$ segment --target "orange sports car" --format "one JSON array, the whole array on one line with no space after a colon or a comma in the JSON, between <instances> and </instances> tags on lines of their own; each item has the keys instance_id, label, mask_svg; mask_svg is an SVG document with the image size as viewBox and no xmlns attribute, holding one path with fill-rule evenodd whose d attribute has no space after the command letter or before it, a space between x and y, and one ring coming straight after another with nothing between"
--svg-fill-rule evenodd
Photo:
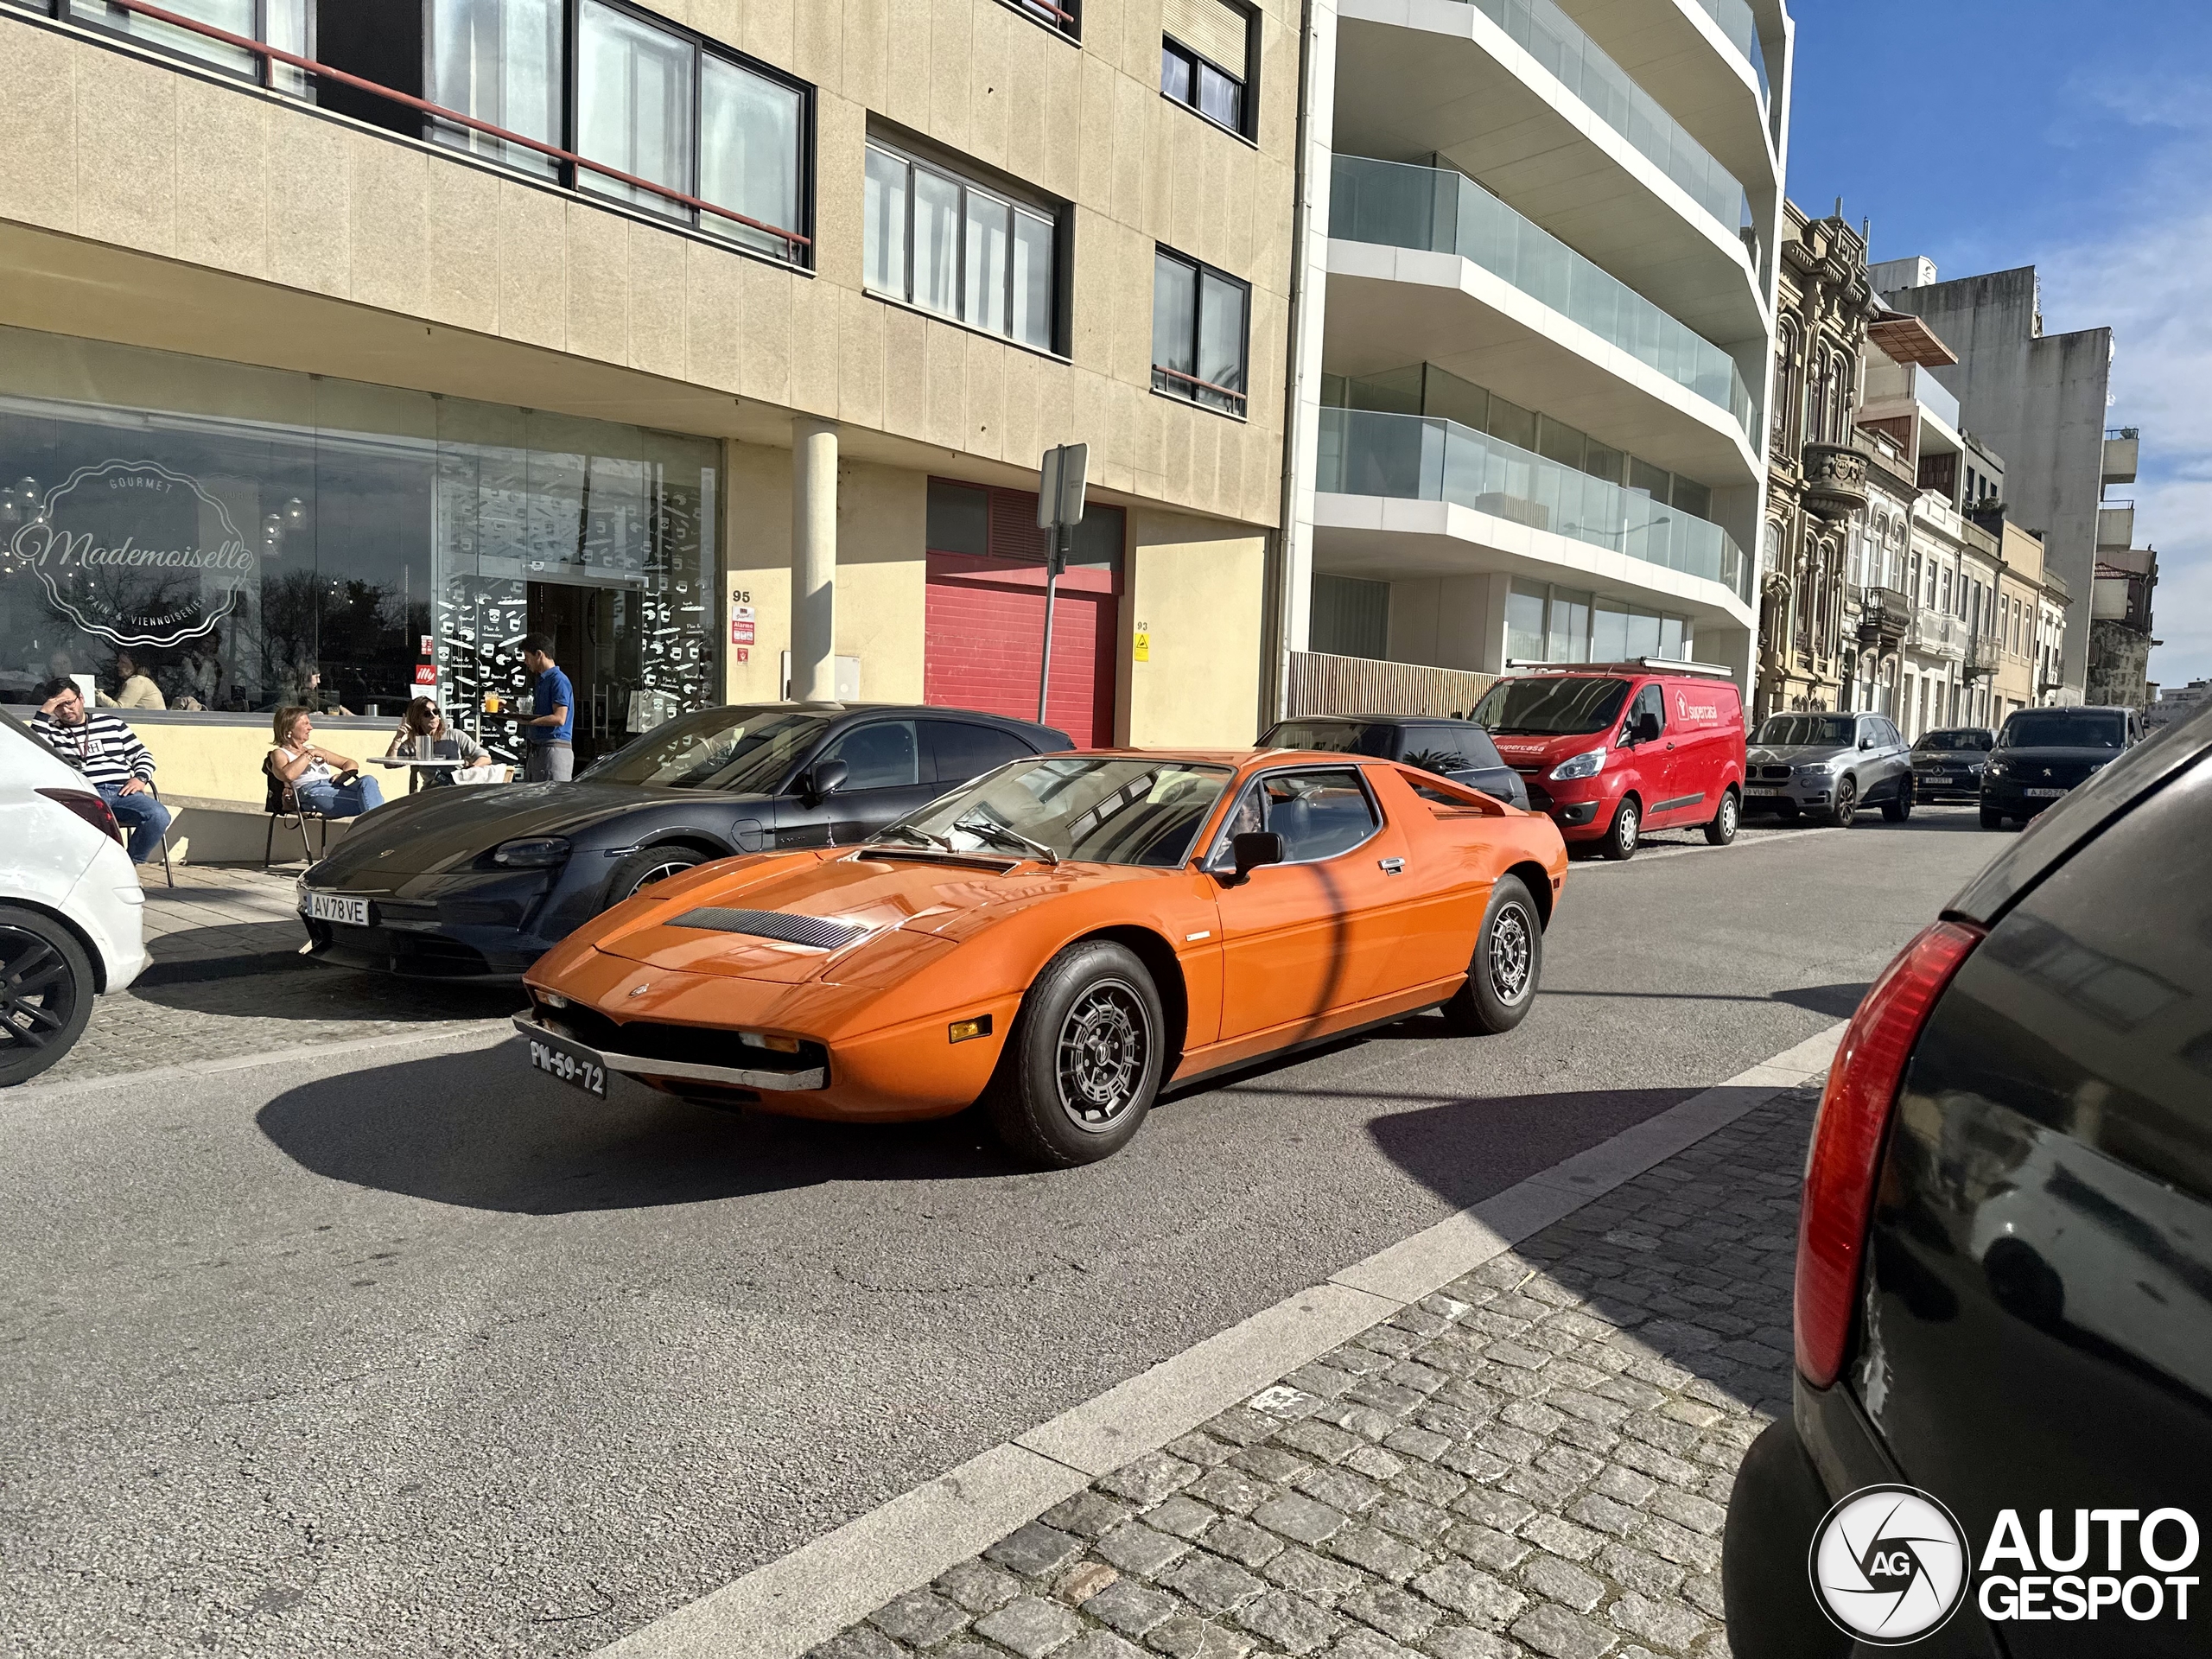
<instances>
[{"instance_id":1,"label":"orange sports car","mask_svg":"<svg viewBox=\"0 0 2212 1659\"><path fill-rule=\"evenodd\" d=\"M950 1114L984 1101L1001 1138L1025 1160L1065 1167L1108 1156L1134 1135L1160 1089L1436 1007L1460 1033L1503 1032L1523 1019L1539 988L1542 936L1564 880L1567 854L1552 821L1402 764L1338 754L1116 751L1043 755L1006 764L856 847L757 855L710 863L649 887L574 931L526 975L532 1009L517 1018L533 1066L602 1097L611 1071L695 1101L846 1120L902 1120Z\"/></svg>"}]
</instances>

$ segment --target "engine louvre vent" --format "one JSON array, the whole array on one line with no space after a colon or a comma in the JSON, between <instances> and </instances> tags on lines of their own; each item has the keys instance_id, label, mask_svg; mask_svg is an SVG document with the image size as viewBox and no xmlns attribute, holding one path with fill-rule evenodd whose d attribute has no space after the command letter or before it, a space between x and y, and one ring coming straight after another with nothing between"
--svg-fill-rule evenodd
<instances>
[{"instance_id":1,"label":"engine louvre vent","mask_svg":"<svg viewBox=\"0 0 2212 1659\"><path fill-rule=\"evenodd\" d=\"M833 950L863 936L868 930L858 925L821 918L767 911L707 906L694 909L674 918L669 925L747 935L817 950Z\"/></svg>"}]
</instances>

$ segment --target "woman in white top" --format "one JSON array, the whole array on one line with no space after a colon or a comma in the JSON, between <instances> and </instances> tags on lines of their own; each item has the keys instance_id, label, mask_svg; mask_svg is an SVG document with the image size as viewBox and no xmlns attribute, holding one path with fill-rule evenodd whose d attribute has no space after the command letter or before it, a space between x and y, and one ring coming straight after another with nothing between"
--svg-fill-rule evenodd
<instances>
[{"instance_id":1,"label":"woman in white top","mask_svg":"<svg viewBox=\"0 0 2212 1659\"><path fill-rule=\"evenodd\" d=\"M276 741L266 765L271 774L291 788L296 802L327 817L353 817L383 804L381 791L374 779L358 776L358 762L315 744L310 712L297 706L285 706L276 710L272 724Z\"/></svg>"}]
</instances>

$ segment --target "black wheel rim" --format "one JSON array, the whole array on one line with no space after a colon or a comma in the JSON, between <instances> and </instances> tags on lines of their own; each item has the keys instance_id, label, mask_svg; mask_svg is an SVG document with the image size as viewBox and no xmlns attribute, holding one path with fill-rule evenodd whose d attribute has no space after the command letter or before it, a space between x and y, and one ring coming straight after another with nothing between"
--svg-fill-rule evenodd
<instances>
[{"instance_id":1,"label":"black wheel rim","mask_svg":"<svg viewBox=\"0 0 2212 1659\"><path fill-rule=\"evenodd\" d=\"M39 1052L68 1027L77 1009L77 980L63 954L41 936L24 929L0 925L0 1060Z\"/></svg>"},{"instance_id":2,"label":"black wheel rim","mask_svg":"<svg viewBox=\"0 0 2212 1659\"><path fill-rule=\"evenodd\" d=\"M658 883L693 867L692 861L671 859L645 869L632 884L622 897L633 896L645 887Z\"/></svg>"},{"instance_id":3,"label":"black wheel rim","mask_svg":"<svg viewBox=\"0 0 2212 1659\"><path fill-rule=\"evenodd\" d=\"M1110 976L1091 983L1078 994L1062 1021L1056 1050L1058 1096L1064 1112L1079 1128L1094 1133L1107 1130L1123 1120L1141 1097L1153 1047L1152 1021L1142 996L1128 981Z\"/></svg>"},{"instance_id":4,"label":"black wheel rim","mask_svg":"<svg viewBox=\"0 0 2212 1659\"><path fill-rule=\"evenodd\" d=\"M1514 1005L1529 992L1533 978L1534 956L1534 931L1530 917L1519 903L1509 903L1497 912L1493 923L1485 965L1492 992L1503 1004Z\"/></svg>"}]
</instances>

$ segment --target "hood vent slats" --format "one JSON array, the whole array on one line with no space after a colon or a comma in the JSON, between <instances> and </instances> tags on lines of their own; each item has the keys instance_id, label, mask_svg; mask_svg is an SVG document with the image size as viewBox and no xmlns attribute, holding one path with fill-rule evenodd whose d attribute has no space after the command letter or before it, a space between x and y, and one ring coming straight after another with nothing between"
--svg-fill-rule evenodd
<instances>
[{"instance_id":1,"label":"hood vent slats","mask_svg":"<svg viewBox=\"0 0 2212 1659\"><path fill-rule=\"evenodd\" d=\"M709 906L692 909L673 918L667 925L748 935L817 950L834 950L863 936L868 930L861 926L821 918L767 911Z\"/></svg>"}]
</instances>

